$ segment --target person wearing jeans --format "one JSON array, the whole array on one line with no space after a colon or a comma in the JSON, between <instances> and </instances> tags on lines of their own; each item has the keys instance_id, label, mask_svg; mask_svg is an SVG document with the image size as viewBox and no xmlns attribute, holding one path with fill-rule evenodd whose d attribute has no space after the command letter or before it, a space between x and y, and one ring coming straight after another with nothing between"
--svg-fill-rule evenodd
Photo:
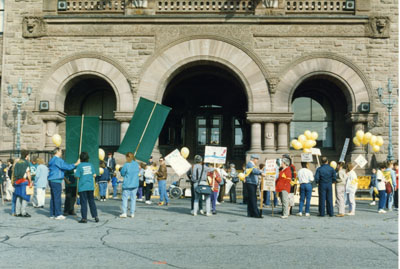
<instances>
[{"instance_id":1,"label":"person wearing jeans","mask_svg":"<svg viewBox=\"0 0 400 269\"><path fill-rule=\"evenodd\" d=\"M212 214L216 215L216 204L218 197L218 193L219 185L222 180L217 170L216 170L213 172L208 173L208 177L210 181L210 178L212 182L209 183L212 185L211 201L212 209Z\"/></svg>"},{"instance_id":2,"label":"person wearing jeans","mask_svg":"<svg viewBox=\"0 0 400 269\"><path fill-rule=\"evenodd\" d=\"M298 181L300 185L300 192L299 211L298 216L302 216L304 203L304 200L306 200L306 204L305 211L306 216L310 216L310 205L312 190L312 183L314 179L314 177L312 171L308 169L308 163L304 162L301 163L302 168L298 171Z\"/></svg>"},{"instance_id":3,"label":"person wearing jeans","mask_svg":"<svg viewBox=\"0 0 400 269\"><path fill-rule=\"evenodd\" d=\"M158 181L159 190L160 200L158 205L164 205L164 201L166 206L167 206L169 201L168 198L166 187L167 171L167 167L166 167L164 158L160 158L159 163L160 161L160 165L157 173L156 173Z\"/></svg>"},{"instance_id":4,"label":"person wearing jeans","mask_svg":"<svg viewBox=\"0 0 400 269\"><path fill-rule=\"evenodd\" d=\"M121 170L121 174L124 178L122 188L122 214L119 216L122 218L127 218L127 212L128 198L130 197L131 200L130 217L134 218L135 209L136 205L136 195L139 185L139 164L135 161L133 153L129 152L126 155L126 162Z\"/></svg>"},{"instance_id":5,"label":"person wearing jeans","mask_svg":"<svg viewBox=\"0 0 400 269\"><path fill-rule=\"evenodd\" d=\"M44 161L41 157L36 159L38 165L36 169L36 174L34 184L34 196L32 200L33 207L36 207L43 208L45 203L45 194L47 183L48 173L49 171L46 165L44 165Z\"/></svg>"},{"instance_id":6,"label":"person wearing jeans","mask_svg":"<svg viewBox=\"0 0 400 269\"><path fill-rule=\"evenodd\" d=\"M326 205L327 212L332 218L334 215L332 196L333 196L332 189L332 184L336 182L336 172L328 163L328 158L324 156L321 158L322 164L316 171L315 176L315 181L318 185L319 195L319 216L324 217L325 215L325 207Z\"/></svg>"},{"instance_id":7,"label":"person wearing jeans","mask_svg":"<svg viewBox=\"0 0 400 269\"><path fill-rule=\"evenodd\" d=\"M97 178L98 183L99 187L100 201L106 201L106 196L108 183L110 180L110 173L106 166L104 162L101 162L100 165L101 168L103 168L103 173L99 176Z\"/></svg>"},{"instance_id":8,"label":"person wearing jeans","mask_svg":"<svg viewBox=\"0 0 400 269\"><path fill-rule=\"evenodd\" d=\"M216 169L208 167L204 164L202 164L202 158L199 154L194 157L195 164L192 169L190 175L191 173L191 180L193 183L194 196L193 210L192 214L196 217L199 209L199 200L203 198L202 197L203 195L196 192L197 187L200 185L208 185L207 180L207 173L212 172ZM211 198L210 195L204 195L205 199L206 207L206 216L211 216L211 207L210 202Z\"/></svg>"},{"instance_id":9,"label":"person wearing jeans","mask_svg":"<svg viewBox=\"0 0 400 269\"><path fill-rule=\"evenodd\" d=\"M386 201L386 180L384 175L383 172L386 168L386 164L385 163L381 163L378 170L377 171L376 177L377 183L377 188L379 192L379 198L378 209L378 213L386 213L385 209Z\"/></svg>"},{"instance_id":10,"label":"person wearing jeans","mask_svg":"<svg viewBox=\"0 0 400 269\"><path fill-rule=\"evenodd\" d=\"M66 171L73 170L80 162L79 158L75 164L68 164L61 158L62 154L62 149L57 147L54 151L54 155L50 161L48 167L49 165L49 175L48 179L51 193L50 206L50 218L54 219L61 220L65 219L61 212L61 200L62 182L64 179L64 172Z\"/></svg>"},{"instance_id":11,"label":"person wearing jeans","mask_svg":"<svg viewBox=\"0 0 400 269\"><path fill-rule=\"evenodd\" d=\"M387 193L387 207L389 211L392 211L392 209L394 201L394 194L396 186L396 174L394 170L393 169L393 163L390 161L389 160L386 164L386 169L384 172L384 174L387 179L390 183L392 188L392 192L391 193Z\"/></svg>"},{"instance_id":12,"label":"person wearing jeans","mask_svg":"<svg viewBox=\"0 0 400 269\"><path fill-rule=\"evenodd\" d=\"M346 170L347 174L346 185L346 194L348 198L349 204L349 213L346 215L353 216L355 215L356 204L355 199L355 194L357 190L358 185L358 181L357 176L354 170L353 171L353 166L351 163L347 163Z\"/></svg>"},{"instance_id":13,"label":"person wearing jeans","mask_svg":"<svg viewBox=\"0 0 400 269\"><path fill-rule=\"evenodd\" d=\"M30 199L30 195L26 195L26 187L31 184L31 178L29 166L29 160L30 156L28 151L21 151L21 158L15 163L14 168L14 179L16 200L15 213L17 217L31 217L26 211L26 206Z\"/></svg>"}]
</instances>

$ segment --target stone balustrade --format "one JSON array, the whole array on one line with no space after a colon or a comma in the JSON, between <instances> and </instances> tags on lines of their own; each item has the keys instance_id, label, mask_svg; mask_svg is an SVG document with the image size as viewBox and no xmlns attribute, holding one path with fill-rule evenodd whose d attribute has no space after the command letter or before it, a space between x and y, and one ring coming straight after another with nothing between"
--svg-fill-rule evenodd
<instances>
[{"instance_id":1,"label":"stone balustrade","mask_svg":"<svg viewBox=\"0 0 400 269\"><path fill-rule=\"evenodd\" d=\"M157 9L156 13L253 13L255 8L254 1L248 0L243 1L239 0L221 1L216 1L181 0L163 0L157 2Z\"/></svg>"},{"instance_id":2,"label":"stone balustrade","mask_svg":"<svg viewBox=\"0 0 400 269\"><path fill-rule=\"evenodd\" d=\"M350 2L346 8L346 0L328 1L291 1L287 0L286 3L286 9L285 14L298 13L313 13L336 14L341 13L348 14L354 14L354 1L352 6Z\"/></svg>"},{"instance_id":3,"label":"stone balustrade","mask_svg":"<svg viewBox=\"0 0 400 269\"><path fill-rule=\"evenodd\" d=\"M125 7L125 0L118 0L96 1L69 0L67 1L58 1L63 2L60 9L60 4L59 2L58 14L69 13L124 13Z\"/></svg>"}]
</instances>

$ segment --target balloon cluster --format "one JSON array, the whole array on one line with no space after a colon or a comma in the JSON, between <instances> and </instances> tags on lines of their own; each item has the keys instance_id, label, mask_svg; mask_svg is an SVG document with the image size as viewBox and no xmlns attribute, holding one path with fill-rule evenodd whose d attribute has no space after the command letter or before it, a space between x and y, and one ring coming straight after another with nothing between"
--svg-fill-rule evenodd
<instances>
[{"instance_id":1,"label":"balloon cluster","mask_svg":"<svg viewBox=\"0 0 400 269\"><path fill-rule=\"evenodd\" d=\"M356 131L356 135L353 139L353 143L357 146L365 145L370 144L374 152L378 152L380 151L380 147L384 144L384 141L382 137L373 135L369 132L365 133L361 130Z\"/></svg>"},{"instance_id":2,"label":"balloon cluster","mask_svg":"<svg viewBox=\"0 0 400 269\"><path fill-rule=\"evenodd\" d=\"M298 150L303 149L303 152L308 153L312 152L311 151L311 148L315 146L317 144L316 141L318 137L318 133L314 131L312 132L308 130L307 129L304 133L304 134L299 135L298 139L295 139L291 141L291 145L294 149Z\"/></svg>"}]
</instances>

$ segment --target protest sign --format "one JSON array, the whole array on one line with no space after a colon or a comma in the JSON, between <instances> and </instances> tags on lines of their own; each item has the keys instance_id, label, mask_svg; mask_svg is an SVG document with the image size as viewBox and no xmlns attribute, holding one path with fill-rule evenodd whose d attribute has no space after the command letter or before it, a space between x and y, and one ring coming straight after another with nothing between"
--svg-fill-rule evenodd
<instances>
[{"instance_id":1,"label":"protest sign","mask_svg":"<svg viewBox=\"0 0 400 269\"><path fill-rule=\"evenodd\" d=\"M321 152L319 148L311 148L311 154L314 155L321 156Z\"/></svg>"},{"instance_id":2,"label":"protest sign","mask_svg":"<svg viewBox=\"0 0 400 269\"><path fill-rule=\"evenodd\" d=\"M366 159L361 155L360 155L354 160L357 165L361 168L362 168L368 163Z\"/></svg>"},{"instance_id":3,"label":"protest sign","mask_svg":"<svg viewBox=\"0 0 400 269\"><path fill-rule=\"evenodd\" d=\"M345 158L348 148L350 139L348 138L346 138L345 141L342 151L339 161L339 162L343 162Z\"/></svg>"},{"instance_id":4,"label":"protest sign","mask_svg":"<svg viewBox=\"0 0 400 269\"><path fill-rule=\"evenodd\" d=\"M182 176L184 174L191 168L191 164L185 159L182 157L178 149L176 149L173 151L165 157L166 163L172 167L172 168L178 176Z\"/></svg>"},{"instance_id":5,"label":"protest sign","mask_svg":"<svg viewBox=\"0 0 400 269\"><path fill-rule=\"evenodd\" d=\"M221 164L225 164L226 160L227 148L225 147L205 146L205 155L204 162L207 163Z\"/></svg>"}]
</instances>

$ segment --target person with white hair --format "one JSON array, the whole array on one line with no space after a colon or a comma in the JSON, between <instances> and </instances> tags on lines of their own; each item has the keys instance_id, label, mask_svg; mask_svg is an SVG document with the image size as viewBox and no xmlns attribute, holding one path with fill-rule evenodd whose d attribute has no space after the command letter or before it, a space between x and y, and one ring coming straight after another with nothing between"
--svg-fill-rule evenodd
<instances>
[{"instance_id":1,"label":"person with white hair","mask_svg":"<svg viewBox=\"0 0 400 269\"><path fill-rule=\"evenodd\" d=\"M289 195L291 187L290 183L292 178L292 173L290 168L290 164L291 162L289 158L283 158L281 163L282 169L279 173L278 179L276 182L276 192L281 194L280 195L282 203L282 210L283 210L281 218L285 219L288 218L289 212Z\"/></svg>"}]
</instances>

